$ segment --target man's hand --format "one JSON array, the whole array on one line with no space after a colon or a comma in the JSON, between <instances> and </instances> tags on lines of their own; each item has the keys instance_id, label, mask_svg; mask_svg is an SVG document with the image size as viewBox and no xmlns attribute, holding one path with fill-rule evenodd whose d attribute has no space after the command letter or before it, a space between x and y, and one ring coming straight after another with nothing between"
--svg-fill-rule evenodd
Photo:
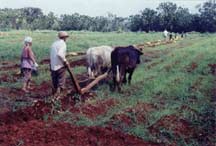
<instances>
[{"instance_id":1,"label":"man's hand","mask_svg":"<svg viewBox=\"0 0 216 146\"><path fill-rule=\"evenodd\" d=\"M37 69L38 65L35 61L34 65Z\"/></svg>"},{"instance_id":2,"label":"man's hand","mask_svg":"<svg viewBox=\"0 0 216 146\"><path fill-rule=\"evenodd\" d=\"M70 65L68 61L64 61L64 66L68 68L70 68Z\"/></svg>"}]
</instances>

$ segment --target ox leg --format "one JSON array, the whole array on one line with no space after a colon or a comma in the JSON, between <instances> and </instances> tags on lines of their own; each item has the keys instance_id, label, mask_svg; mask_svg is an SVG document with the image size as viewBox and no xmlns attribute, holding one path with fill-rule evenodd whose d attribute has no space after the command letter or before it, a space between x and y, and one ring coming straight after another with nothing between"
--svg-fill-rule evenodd
<instances>
[{"instance_id":1,"label":"ox leg","mask_svg":"<svg viewBox=\"0 0 216 146\"><path fill-rule=\"evenodd\" d=\"M116 79L116 83L118 91L119 93L121 90L121 86L120 88L121 80L122 80L121 77L121 73L118 65L117 64L117 68Z\"/></svg>"},{"instance_id":2,"label":"ox leg","mask_svg":"<svg viewBox=\"0 0 216 146\"><path fill-rule=\"evenodd\" d=\"M117 83L118 87L118 92L121 92L121 86L124 81L125 79L126 81L126 71L125 66L120 66L120 70L119 68L120 72L119 77L120 77L120 81Z\"/></svg>"},{"instance_id":3,"label":"ox leg","mask_svg":"<svg viewBox=\"0 0 216 146\"><path fill-rule=\"evenodd\" d=\"M87 67L87 69L89 77L90 79L92 76L92 72L91 67Z\"/></svg>"},{"instance_id":4,"label":"ox leg","mask_svg":"<svg viewBox=\"0 0 216 146\"><path fill-rule=\"evenodd\" d=\"M122 83L125 84L127 83L126 74L126 72L124 72L124 75Z\"/></svg>"},{"instance_id":5,"label":"ox leg","mask_svg":"<svg viewBox=\"0 0 216 146\"><path fill-rule=\"evenodd\" d=\"M128 81L129 86L131 83L132 76L134 71L134 69L131 69L127 72L129 72Z\"/></svg>"},{"instance_id":6,"label":"ox leg","mask_svg":"<svg viewBox=\"0 0 216 146\"><path fill-rule=\"evenodd\" d=\"M113 65L112 69L111 67L112 71L113 84L110 85L110 89L111 91L115 91L117 83L116 79L117 81L117 70L115 66Z\"/></svg>"},{"instance_id":7,"label":"ox leg","mask_svg":"<svg viewBox=\"0 0 216 146\"><path fill-rule=\"evenodd\" d=\"M117 86L118 92L121 92L121 82L117 82Z\"/></svg>"},{"instance_id":8,"label":"ox leg","mask_svg":"<svg viewBox=\"0 0 216 146\"><path fill-rule=\"evenodd\" d=\"M94 73L94 69L93 71L92 67L88 67L88 72L89 78L94 79L95 78Z\"/></svg>"},{"instance_id":9,"label":"ox leg","mask_svg":"<svg viewBox=\"0 0 216 146\"><path fill-rule=\"evenodd\" d=\"M116 86L117 84L115 74L113 77L113 84L112 91L115 91L116 90Z\"/></svg>"}]
</instances>

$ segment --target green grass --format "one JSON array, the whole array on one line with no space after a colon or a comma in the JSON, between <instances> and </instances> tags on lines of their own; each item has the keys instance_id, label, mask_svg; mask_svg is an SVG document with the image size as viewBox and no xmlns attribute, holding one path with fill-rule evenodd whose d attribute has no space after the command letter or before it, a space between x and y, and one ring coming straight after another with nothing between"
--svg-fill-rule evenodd
<instances>
[{"instance_id":1,"label":"green grass","mask_svg":"<svg viewBox=\"0 0 216 146\"><path fill-rule=\"evenodd\" d=\"M134 73L131 86L126 85L122 87L123 93L110 92L108 84L100 85L94 92L98 95L90 102L93 106L95 101L113 98L119 102L104 114L100 115L94 120L88 118L80 113L78 122L72 118L74 113L67 111L62 114L53 115L56 121L63 121L78 125L93 126L107 126L115 115L121 113L132 116L130 118L136 118L129 112L125 112L125 109L136 107L137 103L146 103L155 105L157 107L154 111L147 113L147 123L137 123L133 126L125 127L124 132L129 133L148 141L154 141L161 140L161 135L153 135L149 132L148 127L155 124L161 118L168 115L176 115L180 118L188 120L194 126L205 131L209 132L208 138L211 143L215 142L212 136L212 130L215 116L215 103L212 99L213 95L212 89L215 88L215 76L211 74L208 64L216 64L216 55L216 34L207 34L191 33L184 40L180 40L175 43L166 45L159 46L152 48L145 48L143 52L145 56L141 56L143 61L149 59L150 61L145 63L143 62L137 67ZM148 41L154 41L162 38L161 33L119 33L81 32L69 32L70 36L68 43L68 51L84 51L89 47L101 45L109 45L113 46L135 44L141 44ZM39 61L49 56L49 47L56 37L56 32L52 31L44 32L13 31L8 33L7 37L0 37L0 51L1 61L18 61L22 45L22 40L26 34L33 36L33 48ZM165 140L166 145L175 142L179 145L203 145L203 143L193 138L186 141L181 137L173 137L173 131L165 128L161 131L170 137ZM44 80L50 80L49 70L44 70L49 67L45 64L40 66L41 71L39 76L32 78L39 84ZM74 70L75 74L86 72L86 67L76 67ZM19 83L14 84L2 83L0 86L11 87ZM185 109L181 110L181 106L185 106L192 110ZM191 69L192 64L196 64L195 68ZM72 61L74 58L70 58Z\"/></svg>"},{"instance_id":2,"label":"green grass","mask_svg":"<svg viewBox=\"0 0 216 146\"><path fill-rule=\"evenodd\" d=\"M84 51L88 49L90 47L102 45L110 45L112 46L125 45L141 43L149 41L152 41L156 39L162 39L162 35L160 35L157 33L153 33L150 35L146 33L118 33L112 32L108 33L94 32L80 32L73 31L69 32L70 37L69 37L67 45L68 47L68 51L78 51L82 50ZM40 60L44 58L49 57L49 50L52 43L57 37L57 32L53 31L47 31L43 32L37 31L10 31L4 36L0 36L0 56L1 60L10 60L15 59L13 58L19 59L23 42L24 37L30 35L33 39L33 50L35 53L38 60Z\"/></svg>"}]
</instances>

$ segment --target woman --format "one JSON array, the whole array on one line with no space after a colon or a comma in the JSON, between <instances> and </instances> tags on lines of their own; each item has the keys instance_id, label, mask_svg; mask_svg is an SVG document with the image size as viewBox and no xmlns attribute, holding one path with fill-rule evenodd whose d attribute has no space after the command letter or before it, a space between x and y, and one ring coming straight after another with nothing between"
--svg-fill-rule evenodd
<instances>
[{"instance_id":1,"label":"woman","mask_svg":"<svg viewBox=\"0 0 216 146\"><path fill-rule=\"evenodd\" d=\"M31 47L32 45L32 38L30 37L26 37L24 40L24 46L22 50L21 59L21 70L23 74L23 85L22 90L26 93L28 93L31 88L30 85L32 70L36 67L38 66L35 60L35 57Z\"/></svg>"}]
</instances>

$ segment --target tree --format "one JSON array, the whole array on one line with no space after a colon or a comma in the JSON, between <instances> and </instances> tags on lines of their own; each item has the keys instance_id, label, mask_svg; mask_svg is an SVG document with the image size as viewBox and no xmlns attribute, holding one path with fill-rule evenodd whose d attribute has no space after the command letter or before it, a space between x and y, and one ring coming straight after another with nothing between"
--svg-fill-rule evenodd
<instances>
[{"instance_id":1,"label":"tree","mask_svg":"<svg viewBox=\"0 0 216 146\"><path fill-rule=\"evenodd\" d=\"M185 32L192 31L192 26L191 28L192 22L192 16L189 11L189 9L185 8L179 7L176 12L175 15L173 25L173 31L176 32Z\"/></svg>"},{"instance_id":2,"label":"tree","mask_svg":"<svg viewBox=\"0 0 216 146\"><path fill-rule=\"evenodd\" d=\"M201 30L199 30L203 32L205 31L212 32L216 32L216 1L214 0L209 0L209 1L204 3L204 4L199 10L199 11L201 15L200 14L201 26Z\"/></svg>"},{"instance_id":3,"label":"tree","mask_svg":"<svg viewBox=\"0 0 216 146\"><path fill-rule=\"evenodd\" d=\"M143 28L141 28L142 24L141 15L139 14L135 15L133 15L129 17L130 26L129 24L129 26L131 31L139 31Z\"/></svg>"},{"instance_id":4,"label":"tree","mask_svg":"<svg viewBox=\"0 0 216 146\"><path fill-rule=\"evenodd\" d=\"M160 24L162 28L162 29L166 29L170 31L173 31L173 27L175 27L173 25L175 20L175 16L177 9L177 5L171 2L167 2L159 4L158 8L157 8L159 15L160 20Z\"/></svg>"},{"instance_id":5,"label":"tree","mask_svg":"<svg viewBox=\"0 0 216 146\"><path fill-rule=\"evenodd\" d=\"M42 17L43 15L42 10L40 8L26 7L28 8L24 8L22 9L23 13L22 15L26 18L27 23L30 24L36 19L38 19Z\"/></svg>"},{"instance_id":6,"label":"tree","mask_svg":"<svg viewBox=\"0 0 216 146\"><path fill-rule=\"evenodd\" d=\"M145 10L141 11L141 20L142 30L149 32L150 31L155 30L156 26L155 28L157 17L157 12L154 10L147 8Z\"/></svg>"}]
</instances>

